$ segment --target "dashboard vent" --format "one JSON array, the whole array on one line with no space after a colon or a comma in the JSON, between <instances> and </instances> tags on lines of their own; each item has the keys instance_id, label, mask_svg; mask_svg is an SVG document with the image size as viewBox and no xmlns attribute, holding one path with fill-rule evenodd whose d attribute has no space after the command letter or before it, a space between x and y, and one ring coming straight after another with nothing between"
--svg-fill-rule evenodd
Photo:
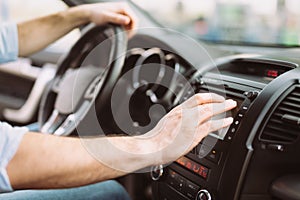
<instances>
[{"instance_id":1,"label":"dashboard vent","mask_svg":"<svg viewBox=\"0 0 300 200\"><path fill-rule=\"evenodd\" d=\"M297 86L286 96L274 111L266 125L261 135L259 140L271 143L290 144L297 140L300 134L300 86Z\"/></svg>"},{"instance_id":2,"label":"dashboard vent","mask_svg":"<svg viewBox=\"0 0 300 200\"><path fill-rule=\"evenodd\" d=\"M246 91L237 88L229 87L221 85L217 85L209 83L204 84L206 85L202 85L201 90L207 91L209 92L213 92L219 94L223 96L226 95L228 99L229 98L233 98L236 99L236 98L240 99L244 99L245 98L244 93ZM226 94L223 93L225 92Z\"/></svg>"}]
</instances>

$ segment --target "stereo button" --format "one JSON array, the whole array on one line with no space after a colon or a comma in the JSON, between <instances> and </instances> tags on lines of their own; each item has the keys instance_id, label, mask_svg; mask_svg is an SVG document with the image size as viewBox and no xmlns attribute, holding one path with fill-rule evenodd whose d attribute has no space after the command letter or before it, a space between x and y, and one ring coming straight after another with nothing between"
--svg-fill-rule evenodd
<instances>
[{"instance_id":1,"label":"stereo button","mask_svg":"<svg viewBox=\"0 0 300 200\"><path fill-rule=\"evenodd\" d=\"M242 109L243 110L245 111L249 109L248 108L247 106L243 106Z\"/></svg>"},{"instance_id":2,"label":"stereo button","mask_svg":"<svg viewBox=\"0 0 300 200\"><path fill-rule=\"evenodd\" d=\"M256 91L251 91L249 92L248 92L246 96L247 96L247 98L251 100L251 101L255 99L258 95L259 93Z\"/></svg>"},{"instance_id":3,"label":"stereo button","mask_svg":"<svg viewBox=\"0 0 300 200\"><path fill-rule=\"evenodd\" d=\"M231 128L231 133L233 133L237 130L234 128L235 127Z\"/></svg>"},{"instance_id":4,"label":"stereo button","mask_svg":"<svg viewBox=\"0 0 300 200\"><path fill-rule=\"evenodd\" d=\"M241 113L239 113L238 116L240 118L242 118L244 115Z\"/></svg>"},{"instance_id":5,"label":"stereo button","mask_svg":"<svg viewBox=\"0 0 300 200\"><path fill-rule=\"evenodd\" d=\"M200 188L200 187L189 181L187 181L186 190L186 196L188 196L190 198L195 199L196 196L198 191Z\"/></svg>"},{"instance_id":6,"label":"stereo button","mask_svg":"<svg viewBox=\"0 0 300 200\"><path fill-rule=\"evenodd\" d=\"M217 164L218 164L221 157L221 152L220 152L216 150L212 150L208 155L206 158L211 161Z\"/></svg>"},{"instance_id":7,"label":"stereo button","mask_svg":"<svg viewBox=\"0 0 300 200\"><path fill-rule=\"evenodd\" d=\"M178 185L176 186L175 186L178 190L183 191L185 191L186 182L187 180L180 176L178 176L177 179L178 183L177 181Z\"/></svg>"}]
</instances>

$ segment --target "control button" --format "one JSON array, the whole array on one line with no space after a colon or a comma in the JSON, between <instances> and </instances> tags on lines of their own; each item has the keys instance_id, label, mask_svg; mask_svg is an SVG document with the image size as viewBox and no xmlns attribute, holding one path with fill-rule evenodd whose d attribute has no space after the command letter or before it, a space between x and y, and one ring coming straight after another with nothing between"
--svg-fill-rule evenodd
<instances>
[{"instance_id":1,"label":"control button","mask_svg":"<svg viewBox=\"0 0 300 200\"><path fill-rule=\"evenodd\" d=\"M196 200L211 200L212 199L210 193L206 190L200 190L197 195L197 196Z\"/></svg>"},{"instance_id":2,"label":"control button","mask_svg":"<svg viewBox=\"0 0 300 200\"><path fill-rule=\"evenodd\" d=\"M283 152L284 150L284 146L279 144L269 144L268 146L267 144L267 149L277 151Z\"/></svg>"},{"instance_id":3,"label":"control button","mask_svg":"<svg viewBox=\"0 0 300 200\"><path fill-rule=\"evenodd\" d=\"M259 93L256 91L251 91L249 92L245 92L244 95L249 99L252 101L253 100L257 97Z\"/></svg>"},{"instance_id":4,"label":"control button","mask_svg":"<svg viewBox=\"0 0 300 200\"><path fill-rule=\"evenodd\" d=\"M233 133L235 133L236 129L234 128L235 127L231 128L230 132Z\"/></svg>"},{"instance_id":5,"label":"control button","mask_svg":"<svg viewBox=\"0 0 300 200\"><path fill-rule=\"evenodd\" d=\"M240 122L237 120L233 123L236 125L239 125Z\"/></svg>"},{"instance_id":6,"label":"control button","mask_svg":"<svg viewBox=\"0 0 300 200\"><path fill-rule=\"evenodd\" d=\"M239 113L238 116L240 118L242 118L244 115L245 114Z\"/></svg>"},{"instance_id":7,"label":"control button","mask_svg":"<svg viewBox=\"0 0 300 200\"><path fill-rule=\"evenodd\" d=\"M248 110L248 106L243 106L242 109L243 110L245 111Z\"/></svg>"},{"instance_id":8,"label":"control button","mask_svg":"<svg viewBox=\"0 0 300 200\"><path fill-rule=\"evenodd\" d=\"M167 183L175 189L180 191L184 191L186 190L186 186L187 180L175 172L176 171L170 170L169 173L169 175L167 179Z\"/></svg>"},{"instance_id":9,"label":"control button","mask_svg":"<svg viewBox=\"0 0 300 200\"><path fill-rule=\"evenodd\" d=\"M176 188L177 184L178 186L177 180L177 176L178 176L176 172L170 170L169 175L167 179L167 183L174 188Z\"/></svg>"},{"instance_id":10,"label":"control button","mask_svg":"<svg viewBox=\"0 0 300 200\"><path fill-rule=\"evenodd\" d=\"M199 191L200 187L199 186L195 184L190 181L187 181L186 186L186 196L187 196L192 199L195 199L196 196L198 191Z\"/></svg>"},{"instance_id":11,"label":"control button","mask_svg":"<svg viewBox=\"0 0 300 200\"><path fill-rule=\"evenodd\" d=\"M216 151L218 150L213 149L208 155L206 158L211 161L217 164L218 164L221 157L222 152Z\"/></svg>"},{"instance_id":12,"label":"control button","mask_svg":"<svg viewBox=\"0 0 300 200\"><path fill-rule=\"evenodd\" d=\"M178 182L177 187L175 184L175 188L176 188L181 191L185 191L186 185L187 180L180 176L177 176L177 184Z\"/></svg>"}]
</instances>

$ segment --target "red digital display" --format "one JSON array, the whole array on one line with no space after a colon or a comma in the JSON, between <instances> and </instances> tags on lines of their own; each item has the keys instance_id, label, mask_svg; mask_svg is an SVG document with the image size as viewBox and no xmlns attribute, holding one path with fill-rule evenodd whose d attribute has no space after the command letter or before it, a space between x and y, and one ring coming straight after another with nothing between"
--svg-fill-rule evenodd
<instances>
[{"instance_id":1,"label":"red digital display","mask_svg":"<svg viewBox=\"0 0 300 200\"><path fill-rule=\"evenodd\" d=\"M179 158L176 162L181 165L197 174L201 176L202 178L207 179L209 171L210 170L206 167L200 164L196 163L193 161L185 157L180 157L182 158Z\"/></svg>"},{"instance_id":2,"label":"red digital display","mask_svg":"<svg viewBox=\"0 0 300 200\"><path fill-rule=\"evenodd\" d=\"M273 70L267 69L265 73L267 77L274 78L278 77L279 75L279 71L277 70Z\"/></svg>"}]
</instances>

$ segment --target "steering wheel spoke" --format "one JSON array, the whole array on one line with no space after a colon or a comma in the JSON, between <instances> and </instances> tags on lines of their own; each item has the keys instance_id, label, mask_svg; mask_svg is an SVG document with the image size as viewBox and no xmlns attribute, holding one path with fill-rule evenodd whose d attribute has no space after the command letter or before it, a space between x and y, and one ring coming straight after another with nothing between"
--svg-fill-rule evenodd
<instances>
[{"instance_id":1,"label":"steering wheel spoke","mask_svg":"<svg viewBox=\"0 0 300 200\"><path fill-rule=\"evenodd\" d=\"M55 131L53 134L56 135L61 136L65 136L70 134L76 129L76 125L81 121L83 117L86 113L90 107L91 103L92 102L86 101L84 101L84 102L78 110L74 113L67 116L67 117Z\"/></svg>"},{"instance_id":2,"label":"steering wheel spoke","mask_svg":"<svg viewBox=\"0 0 300 200\"><path fill-rule=\"evenodd\" d=\"M47 134L53 134L57 129L64 121L67 117L67 115L63 115L57 110L53 110L52 114L50 116L46 122L44 124L41 129L41 132Z\"/></svg>"}]
</instances>

